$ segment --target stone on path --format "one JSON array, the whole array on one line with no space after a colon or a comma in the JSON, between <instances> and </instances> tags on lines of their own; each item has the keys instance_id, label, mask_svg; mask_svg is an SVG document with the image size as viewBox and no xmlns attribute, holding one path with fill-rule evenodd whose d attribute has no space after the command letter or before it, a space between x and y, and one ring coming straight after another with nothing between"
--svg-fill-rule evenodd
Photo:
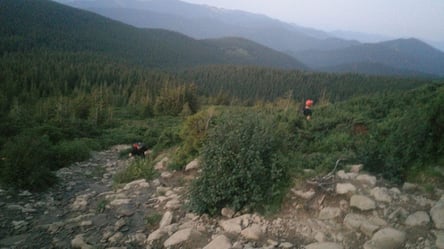
<instances>
[{"instance_id":1,"label":"stone on path","mask_svg":"<svg viewBox=\"0 0 444 249\"><path fill-rule=\"evenodd\" d=\"M343 249L343 246L339 244L331 242L319 242L321 243L316 243L310 244L304 247L307 249Z\"/></svg>"},{"instance_id":2,"label":"stone on path","mask_svg":"<svg viewBox=\"0 0 444 249\"><path fill-rule=\"evenodd\" d=\"M392 228L386 228L381 230L380 230L374 234L371 240L367 241L364 245L364 249L401 249L406 239L406 233Z\"/></svg>"},{"instance_id":3,"label":"stone on path","mask_svg":"<svg viewBox=\"0 0 444 249\"><path fill-rule=\"evenodd\" d=\"M356 192L356 188L353 184L349 183L338 183L336 186L336 193L339 194L355 193Z\"/></svg>"},{"instance_id":4,"label":"stone on path","mask_svg":"<svg viewBox=\"0 0 444 249\"><path fill-rule=\"evenodd\" d=\"M71 242L71 247L74 249L93 249L93 246L89 245L85 242L83 238L83 234L78 234L80 235L76 235L74 239Z\"/></svg>"},{"instance_id":5,"label":"stone on path","mask_svg":"<svg viewBox=\"0 0 444 249\"><path fill-rule=\"evenodd\" d=\"M256 224L254 224L250 227L246 228L245 229L241 231L241 235L245 238L249 240L259 240L262 238L263 234L260 226Z\"/></svg>"},{"instance_id":6,"label":"stone on path","mask_svg":"<svg viewBox=\"0 0 444 249\"><path fill-rule=\"evenodd\" d=\"M195 159L189 163L185 166L185 171L189 171L191 170L198 169L199 167L199 163L198 159Z\"/></svg>"},{"instance_id":7,"label":"stone on path","mask_svg":"<svg viewBox=\"0 0 444 249\"><path fill-rule=\"evenodd\" d=\"M434 205L430 212L430 214L434 223L436 228L439 229L444 229L444 196L442 196L440 200Z\"/></svg>"},{"instance_id":8,"label":"stone on path","mask_svg":"<svg viewBox=\"0 0 444 249\"><path fill-rule=\"evenodd\" d=\"M208 244L202 249L231 249L232 247L230 240L224 235L219 235Z\"/></svg>"},{"instance_id":9,"label":"stone on path","mask_svg":"<svg viewBox=\"0 0 444 249\"><path fill-rule=\"evenodd\" d=\"M319 214L318 219L323 220L333 219L339 217L341 214L341 209L336 207L326 207L322 209Z\"/></svg>"},{"instance_id":10,"label":"stone on path","mask_svg":"<svg viewBox=\"0 0 444 249\"><path fill-rule=\"evenodd\" d=\"M175 233L164 242L164 247L168 248L170 247L189 240L193 237L198 237L200 233L192 228L188 228L186 229L180 230Z\"/></svg>"},{"instance_id":11,"label":"stone on path","mask_svg":"<svg viewBox=\"0 0 444 249\"><path fill-rule=\"evenodd\" d=\"M408 216L405 222L406 225L409 226L425 226L429 224L430 220L430 218L427 212L422 211L418 211Z\"/></svg>"},{"instance_id":12,"label":"stone on path","mask_svg":"<svg viewBox=\"0 0 444 249\"><path fill-rule=\"evenodd\" d=\"M353 195L350 200L350 205L351 207L355 207L362 211L366 211L375 209L376 207L375 202L371 199L368 197L361 195Z\"/></svg>"}]
</instances>

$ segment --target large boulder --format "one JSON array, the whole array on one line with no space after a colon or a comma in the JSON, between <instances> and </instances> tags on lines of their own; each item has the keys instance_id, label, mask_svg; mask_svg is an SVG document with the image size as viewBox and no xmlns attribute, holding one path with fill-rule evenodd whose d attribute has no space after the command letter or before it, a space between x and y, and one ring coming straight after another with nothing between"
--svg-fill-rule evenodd
<instances>
[{"instance_id":1,"label":"large boulder","mask_svg":"<svg viewBox=\"0 0 444 249\"><path fill-rule=\"evenodd\" d=\"M442 196L440 200L434 205L430 212L430 214L434 223L436 228L439 229L444 229L444 196Z\"/></svg>"},{"instance_id":2,"label":"large boulder","mask_svg":"<svg viewBox=\"0 0 444 249\"><path fill-rule=\"evenodd\" d=\"M364 245L364 249L399 249L403 248L403 245L406 239L406 233L392 228L386 228L380 230L374 234L370 241L367 241Z\"/></svg>"}]
</instances>

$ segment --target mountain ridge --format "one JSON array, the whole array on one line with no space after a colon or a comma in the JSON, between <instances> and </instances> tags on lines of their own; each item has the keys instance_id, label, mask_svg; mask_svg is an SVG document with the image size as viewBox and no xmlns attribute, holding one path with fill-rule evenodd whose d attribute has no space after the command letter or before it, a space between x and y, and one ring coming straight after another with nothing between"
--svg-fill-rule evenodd
<instances>
[{"instance_id":1,"label":"mountain ridge","mask_svg":"<svg viewBox=\"0 0 444 249\"><path fill-rule=\"evenodd\" d=\"M214 43L197 40L177 32L158 29L142 29L106 18L97 14L63 5L55 2L44 0L25 1L21 0L14 1L10 0L0 2L0 53L23 51L31 51L35 49L43 49L76 52L86 51L121 59L153 68L173 68L212 64L245 64L294 69L306 69L304 65L288 55L270 49L266 50L258 44L245 40L238 44L239 48L247 48L251 50L249 54L257 57L238 57L226 53ZM283 58L282 62L277 58Z\"/></svg>"},{"instance_id":2,"label":"mountain ridge","mask_svg":"<svg viewBox=\"0 0 444 249\"><path fill-rule=\"evenodd\" d=\"M443 52L423 42L416 39L409 45L393 44L406 39L397 39L372 43L362 43L356 40L350 40L340 39L338 33L321 31L283 22L263 15L234 10L229 10L203 5L186 3L178 0L140 2L135 0L125 1L126 5L122 7L114 1L95 0L97 1L72 1L70 5L88 9L99 14L140 27L152 27L173 30L200 39L210 39L228 37L241 37L289 55L316 71L351 72L377 74L384 75L391 72L395 75L418 76L431 75L444 76L442 57ZM355 32L354 35L362 35Z\"/></svg>"}]
</instances>

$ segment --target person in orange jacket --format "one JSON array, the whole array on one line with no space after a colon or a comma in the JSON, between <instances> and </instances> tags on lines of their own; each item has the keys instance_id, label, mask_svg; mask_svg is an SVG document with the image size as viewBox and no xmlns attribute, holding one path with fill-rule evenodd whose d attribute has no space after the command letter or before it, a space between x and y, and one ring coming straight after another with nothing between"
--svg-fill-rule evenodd
<instances>
[{"instance_id":1,"label":"person in orange jacket","mask_svg":"<svg viewBox=\"0 0 444 249\"><path fill-rule=\"evenodd\" d=\"M307 99L305 103L305 107L303 109L303 113L307 120L310 120L312 115L312 112L311 108L314 102L313 100L309 99Z\"/></svg>"}]
</instances>

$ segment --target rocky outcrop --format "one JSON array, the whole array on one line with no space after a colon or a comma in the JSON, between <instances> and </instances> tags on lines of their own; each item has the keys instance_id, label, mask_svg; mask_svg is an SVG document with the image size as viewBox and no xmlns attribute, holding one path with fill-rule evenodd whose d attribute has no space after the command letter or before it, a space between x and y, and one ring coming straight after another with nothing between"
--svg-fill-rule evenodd
<instances>
[{"instance_id":1,"label":"rocky outcrop","mask_svg":"<svg viewBox=\"0 0 444 249\"><path fill-rule=\"evenodd\" d=\"M280 212L267 217L254 213L237 212L227 207L221 210L221 215L215 218L191 213L186 209L188 182L199 172L198 160L192 161L184 171L168 171L168 156L162 156L155 165L160 174L160 178L149 181L140 179L117 187L112 181L113 175L129 163L129 159L119 159L118 154L125 146L117 146L107 151L97 153L89 160L60 170L56 173L61 179L60 184L47 193L37 194L24 191L15 195L0 189L0 248L138 248L155 249L159 248L250 249L260 248L319 249L353 249L357 248L372 249L429 249L444 248L444 193L437 188L433 197L418 186L407 182L401 189L386 184L383 180L362 172L364 165L352 165L335 173L334 179L321 187L310 181L290 190Z\"/></svg>"}]
</instances>

